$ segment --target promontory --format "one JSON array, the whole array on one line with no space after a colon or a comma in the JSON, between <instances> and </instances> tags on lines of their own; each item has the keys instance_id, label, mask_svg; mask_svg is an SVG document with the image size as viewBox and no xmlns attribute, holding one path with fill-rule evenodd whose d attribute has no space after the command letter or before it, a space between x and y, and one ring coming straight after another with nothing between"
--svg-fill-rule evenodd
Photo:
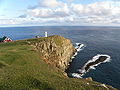
<instances>
[{"instance_id":1,"label":"promontory","mask_svg":"<svg viewBox=\"0 0 120 90\"><path fill-rule=\"evenodd\" d=\"M83 79L71 78L67 77L66 73L64 72L68 65L71 58L75 51L75 50L70 40L65 38L61 36L53 35L55 36L43 37L30 39L14 41L15 42L4 43L0 43L0 90L117 90L111 86L103 84L93 81L90 79Z\"/></svg>"}]
</instances>

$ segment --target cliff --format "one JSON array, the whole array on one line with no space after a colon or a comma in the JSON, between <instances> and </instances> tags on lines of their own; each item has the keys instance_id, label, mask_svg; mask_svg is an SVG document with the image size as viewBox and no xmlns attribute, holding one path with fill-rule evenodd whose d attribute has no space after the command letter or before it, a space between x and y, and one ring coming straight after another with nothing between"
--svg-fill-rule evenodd
<instances>
[{"instance_id":1,"label":"cliff","mask_svg":"<svg viewBox=\"0 0 120 90\"><path fill-rule=\"evenodd\" d=\"M36 39L28 40L30 45L32 45L39 54L41 58L42 59L46 62L51 65L59 68L63 70L65 70L68 65L69 62L71 57L73 54L75 50L70 40L69 39L65 39L65 38L60 36L54 35L55 36L51 36L43 39L44 38L39 38L37 42L34 40Z\"/></svg>"},{"instance_id":2,"label":"cliff","mask_svg":"<svg viewBox=\"0 0 120 90\"><path fill-rule=\"evenodd\" d=\"M116 90L116 89L108 85L102 84L94 81L93 82L91 78L83 79L69 78L64 75L63 76L63 71L66 67L69 61L71 56L74 52L74 48L70 41L70 40L63 38L65 37L57 36L51 36L46 38L44 37L39 38L24 40L19 40L14 42L6 43L1 43L0 46L0 90Z\"/></svg>"}]
</instances>

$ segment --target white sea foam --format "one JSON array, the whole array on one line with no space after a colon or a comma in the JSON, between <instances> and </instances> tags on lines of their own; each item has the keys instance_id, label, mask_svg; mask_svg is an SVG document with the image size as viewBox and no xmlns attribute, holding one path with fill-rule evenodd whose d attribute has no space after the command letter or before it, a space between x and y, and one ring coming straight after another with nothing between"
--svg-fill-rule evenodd
<instances>
[{"instance_id":1,"label":"white sea foam","mask_svg":"<svg viewBox=\"0 0 120 90\"><path fill-rule=\"evenodd\" d=\"M82 43L76 43L77 46Z\"/></svg>"},{"instance_id":2,"label":"white sea foam","mask_svg":"<svg viewBox=\"0 0 120 90\"><path fill-rule=\"evenodd\" d=\"M79 52L74 52L76 53L72 56L76 56L78 53Z\"/></svg>"},{"instance_id":3,"label":"white sea foam","mask_svg":"<svg viewBox=\"0 0 120 90\"><path fill-rule=\"evenodd\" d=\"M78 53L80 51L83 50L86 45L81 43L76 43L77 46L75 48Z\"/></svg>"},{"instance_id":4,"label":"white sea foam","mask_svg":"<svg viewBox=\"0 0 120 90\"><path fill-rule=\"evenodd\" d=\"M86 45L85 44L77 43L75 44L78 46L75 46L76 51L72 57L70 58L72 59L76 58L74 57L77 56L78 52L80 52L82 49L83 51L83 49Z\"/></svg>"},{"instance_id":5,"label":"white sea foam","mask_svg":"<svg viewBox=\"0 0 120 90\"><path fill-rule=\"evenodd\" d=\"M74 59L76 57L72 56L71 59Z\"/></svg>"},{"instance_id":6,"label":"white sea foam","mask_svg":"<svg viewBox=\"0 0 120 90\"><path fill-rule=\"evenodd\" d=\"M90 66L90 69L94 69L95 70L96 69L95 66Z\"/></svg>"},{"instance_id":7,"label":"white sea foam","mask_svg":"<svg viewBox=\"0 0 120 90\"><path fill-rule=\"evenodd\" d=\"M71 73L72 77L77 78L82 78L80 74L76 73L72 73L72 75Z\"/></svg>"},{"instance_id":8,"label":"white sea foam","mask_svg":"<svg viewBox=\"0 0 120 90\"><path fill-rule=\"evenodd\" d=\"M76 50L76 51L72 57L71 58L71 62L73 58L74 60L75 57L78 53L79 52L85 48L83 47L87 46L85 44L77 43L76 44L75 48ZM75 78L82 78L81 75L82 74L75 73L71 73L70 75Z\"/></svg>"}]
</instances>

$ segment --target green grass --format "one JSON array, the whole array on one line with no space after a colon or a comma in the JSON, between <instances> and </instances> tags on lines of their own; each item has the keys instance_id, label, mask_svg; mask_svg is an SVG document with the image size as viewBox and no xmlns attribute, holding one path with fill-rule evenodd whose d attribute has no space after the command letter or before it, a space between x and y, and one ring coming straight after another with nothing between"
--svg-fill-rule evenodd
<instances>
[{"instance_id":1,"label":"green grass","mask_svg":"<svg viewBox=\"0 0 120 90\"><path fill-rule=\"evenodd\" d=\"M51 66L47 64L42 60L40 59L39 54L34 50L32 46L28 45L27 42L27 40L23 40L19 41L0 44L0 90L102 90L106 89L104 87L96 86L100 84L99 83L91 81L87 81L84 79L75 79L69 78L63 75L63 71L62 71L59 69ZM35 42L45 39L43 38L39 39L32 39L28 40L28 41ZM60 44L60 40L58 39L57 39L56 43ZM90 85L87 85L87 83L90 83Z\"/></svg>"},{"instance_id":2,"label":"green grass","mask_svg":"<svg viewBox=\"0 0 120 90\"><path fill-rule=\"evenodd\" d=\"M61 46L64 40L66 40L64 37L56 35L52 35L54 36L44 37L42 37L38 39L33 38L35 39L30 39L26 40L29 41L33 43L40 42L41 41L45 41L45 42L53 40L56 44L56 45Z\"/></svg>"}]
</instances>

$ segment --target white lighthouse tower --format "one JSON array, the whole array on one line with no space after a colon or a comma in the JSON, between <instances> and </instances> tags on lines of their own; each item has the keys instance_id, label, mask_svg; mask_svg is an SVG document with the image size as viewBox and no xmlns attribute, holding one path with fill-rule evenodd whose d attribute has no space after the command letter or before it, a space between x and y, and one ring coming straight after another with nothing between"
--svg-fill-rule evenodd
<instances>
[{"instance_id":1,"label":"white lighthouse tower","mask_svg":"<svg viewBox=\"0 0 120 90\"><path fill-rule=\"evenodd\" d=\"M45 37L48 37L48 33L46 31L45 33Z\"/></svg>"}]
</instances>

